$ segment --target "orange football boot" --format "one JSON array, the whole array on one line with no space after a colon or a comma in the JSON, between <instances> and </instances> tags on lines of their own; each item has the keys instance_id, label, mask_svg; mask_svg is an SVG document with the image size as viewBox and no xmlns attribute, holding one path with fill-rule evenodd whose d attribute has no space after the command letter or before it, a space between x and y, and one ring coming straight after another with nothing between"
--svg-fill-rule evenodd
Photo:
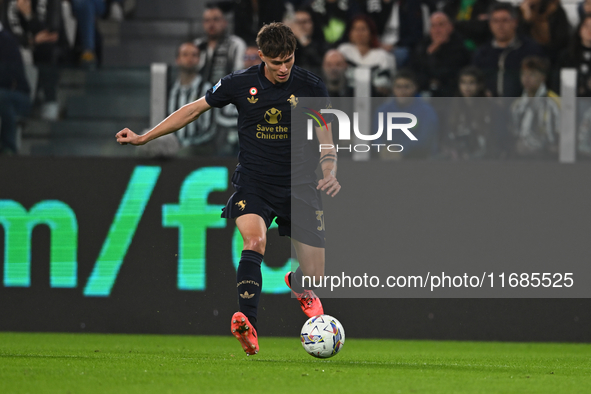
<instances>
[{"instance_id":1,"label":"orange football boot","mask_svg":"<svg viewBox=\"0 0 591 394\"><path fill-rule=\"evenodd\" d=\"M311 290L305 290L301 293L298 293L292 290L296 297L300 303L303 311L309 318L315 316L324 314L322 303L315 293ZM284 278L287 285L291 290L290 280L290 276L293 272L288 272Z\"/></svg>"}]
</instances>

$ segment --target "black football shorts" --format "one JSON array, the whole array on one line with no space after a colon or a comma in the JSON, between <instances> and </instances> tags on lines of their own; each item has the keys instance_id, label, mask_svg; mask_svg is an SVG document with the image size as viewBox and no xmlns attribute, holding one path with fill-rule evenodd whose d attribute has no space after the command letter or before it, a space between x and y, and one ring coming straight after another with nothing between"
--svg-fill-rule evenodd
<instances>
[{"instance_id":1,"label":"black football shorts","mask_svg":"<svg viewBox=\"0 0 591 394\"><path fill-rule=\"evenodd\" d=\"M325 248L325 230L321 196L320 191L316 190L316 184L308 184L292 186L281 186L258 181L248 175L241 172L234 172L232 181L235 191L224 208L221 217L226 218L236 218L245 214L256 214L263 218L268 229L274 218L278 226L279 234L283 236L288 236L307 245Z\"/></svg>"}]
</instances>

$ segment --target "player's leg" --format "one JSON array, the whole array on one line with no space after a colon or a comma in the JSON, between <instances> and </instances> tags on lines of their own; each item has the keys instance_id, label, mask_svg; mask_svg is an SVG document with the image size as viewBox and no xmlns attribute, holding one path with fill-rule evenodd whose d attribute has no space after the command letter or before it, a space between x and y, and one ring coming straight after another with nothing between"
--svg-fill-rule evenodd
<instances>
[{"instance_id":1,"label":"player's leg","mask_svg":"<svg viewBox=\"0 0 591 394\"><path fill-rule=\"evenodd\" d=\"M313 281L319 282L320 277L324 275L325 257L325 229L321 195L313 183L302 185L292 186L289 208L289 215L278 217L279 234L290 236L295 249L300 266L295 272L288 272L285 278L286 283L292 290L298 299L305 314L310 317L324 313L322 305L320 301L313 291L313 283L304 283L302 276L308 277Z\"/></svg>"},{"instance_id":2,"label":"player's leg","mask_svg":"<svg viewBox=\"0 0 591 394\"><path fill-rule=\"evenodd\" d=\"M248 355L255 354L259 351L256 328L258 307L262 286L261 264L265 250L267 226L261 216L254 214L245 214L236 218L236 224L243 238L244 245L237 272L237 287L240 312L235 313L232 319L231 329L233 334L240 342Z\"/></svg>"},{"instance_id":3,"label":"player's leg","mask_svg":"<svg viewBox=\"0 0 591 394\"><path fill-rule=\"evenodd\" d=\"M324 314L323 305L312 289L314 282L321 283L322 276L324 275L325 257L325 248L321 247L309 245L292 238L292 242L297 255L299 266L295 272L289 272L285 278L287 284L292 290L298 299L305 314L309 317Z\"/></svg>"}]
</instances>

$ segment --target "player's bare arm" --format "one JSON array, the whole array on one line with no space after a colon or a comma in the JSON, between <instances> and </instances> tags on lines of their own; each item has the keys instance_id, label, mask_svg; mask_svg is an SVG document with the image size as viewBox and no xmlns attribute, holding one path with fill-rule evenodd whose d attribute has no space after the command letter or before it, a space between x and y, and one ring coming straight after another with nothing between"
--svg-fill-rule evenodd
<instances>
[{"instance_id":1,"label":"player's bare arm","mask_svg":"<svg viewBox=\"0 0 591 394\"><path fill-rule=\"evenodd\" d=\"M127 128L120 131L116 134L117 141L122 145L130 144L133 145L142 145L154 139L176 131L182 128L188 124L196 120L201 115L212 107L205 101L205 96L193 102L185 105L174 112L152 129L143 135L139 135Z\"/></svg>"},{"instance_id":2,"label":"player's bare arm","mask_svg":"<svg viewBox=\"0 0 591 394\"><path fill-rule=\"evenodd\" d=\"M316 127L315 129L319 144L333 145L333 148L329 149L323 149L320 158L320 164L323 175L323 179L320 179L318 183L317 189L325 191L327 195L333 197L340 191L341 187L336 177L337 167L337 153L333 143L332 134L332 126L330 122L327 127Z\"/></svg>"}]
</instances>

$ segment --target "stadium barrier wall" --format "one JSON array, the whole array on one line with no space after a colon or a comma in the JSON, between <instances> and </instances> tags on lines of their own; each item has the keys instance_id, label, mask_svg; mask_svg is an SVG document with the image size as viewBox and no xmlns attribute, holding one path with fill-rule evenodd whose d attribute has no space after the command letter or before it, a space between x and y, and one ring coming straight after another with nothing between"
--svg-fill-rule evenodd
<instances>
[{"instance_id":1,"label":"stadium barrier wall","mask_svg":"<svg viewBox=\"0 0 591 394\"><path fill-rule=\"evenodd\" d=\"M236 162L225 159L191 160L76 159L26 158L0 158L0 331L190 334L229 335L228 322L237 305L234 278L241 240L232 221L219 219L220 210L232 192L230 178ZM324 299L325 311L341 320L349 337L533 341L569 341L588 342L591 338L591 302L587 299ZM500 209L507 213L521 209L513 197L532 185L522 180L529 178L534 182L547 180L546 189L570 193L576 201L587 198L589 163L574 164L509 162L459 163L404 162L391 165L391 180L414 186L384 204L401 204L400 215L391 222L394 227L413 219L412 210L402 208L414 199L432 209L468 204L482 194L466 185L489 183L493 188L500 175L515 186L505 199L491 193L490 209L477 220L492 220ZM282 283L290 253L289 241L270 230L264 292L260 301L260 335L297 336L305 317ZM548 192L534 203L540 216L560 204L563 213L583 216L591 224L591 210L581 211L579 203L555 201L556 193ZM452 188L462 187L463 195L429 193L427 184L416 179L437 179ZM347 212L336 197L327 207L327 228L339 224L338 212ZM343 161L340 165L345 194L347 168L355 163ZM414 241L399 233L392 246ZM520 225L506 229L506 236L519 236ZM574 228L565 237L580 239L582 229ZM496 231L485 232L473 236L495 240ZM453 239L453 232L442 232L437 242ZM472 218L457 214L457 220L469 225ZM452 250L449 256L431 256L435 259L453 258Z\"/></svg>"}]
</instances>

